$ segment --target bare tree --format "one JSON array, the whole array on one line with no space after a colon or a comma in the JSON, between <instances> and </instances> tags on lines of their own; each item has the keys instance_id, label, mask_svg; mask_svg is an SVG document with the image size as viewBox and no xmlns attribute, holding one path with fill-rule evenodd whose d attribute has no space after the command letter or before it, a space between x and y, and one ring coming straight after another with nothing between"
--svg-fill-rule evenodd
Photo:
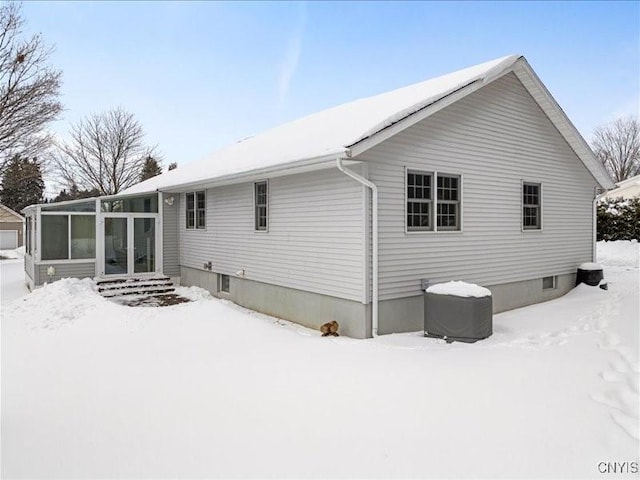
<instances>
[{"instance_id":1,"label":"bare tree","mask_svg":"<svg viewBox=\"0 0 640 480\"><path fill-rule=\"evenodd\" d=\"M616 183L626 179L640 174L640 124L637 118L624 117L599 127L595 130L592 142L592 148Z\"/></svg>"},{"instance_id":2,"label":"bare tree","mask_svg":"<svg viewBox=\"0 0 640 480\"><path fill-rule=\"evenodd\" d=\"M4 172L13 156L17 154L27 157L39 155L50 145L51 139L45 130L46 124L56 119L62 111L62 105L58 100L61 81L61 72L46 65L53 50L45 46L39 33L26 39L22 39L22 27L24 22L20 15L20 6L10 1L0 5L0 175Z\"/></svg>"},{"instance_id":3,"label":"bare tree","mask_svg":"<svg viewBox=\"0 0 640 480\"><path fill-rule=\"evenodd\" d=\"M97 114L91 115L72 126L70 142L60 145L54 157L54 167L64 183L70 186L74 183L82 189L97 189L103 196L117 193L140 181L140 172L148 156L158 158L154 147L148 147L144 141L145 135L141 125L137 122L132 114L118 108Z\"/></svg>"}]
</instances>

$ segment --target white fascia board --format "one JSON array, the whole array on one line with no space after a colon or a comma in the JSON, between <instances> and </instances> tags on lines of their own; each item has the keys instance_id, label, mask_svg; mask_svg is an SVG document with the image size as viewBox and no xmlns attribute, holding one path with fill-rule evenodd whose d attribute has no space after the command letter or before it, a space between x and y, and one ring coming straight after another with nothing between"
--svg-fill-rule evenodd
<instances>
[{"instance_id":1,"label":"white fascia board","mask_svg":"<svg viewBox=\"0 0 640 480\"><path fill-rule=\"evenodd\" d=\"M512 71L514 67L522 57L518 57L513 63L508 63L504 67L491 72L483 77L472 81L445 95L435 100L431 103L412 113L400 120L365 139L359 141L349 147L349 151L351 158L361 154L393 136L410 127L443 109L467 96Z\"/></svg>"},{"instance_id":2,"label":"white fascia board","mask_svg":"<svg viewBox=\"0 0 640 480\"><path fill-rule=\"evenodd\" d=\"M349 148L349 155L352 159L397 134L421 121L461 99L487 84L486 80L478 79L436 100L432 103L394 123L365 139L361 140Z\"/></svg>"},{"instance_id":3,"label":"white fascia board","mask_svg":"<svg viewBox=\"0 0 640 480\"><path fill-rule=\"evenodd\" d=\"M271 178L332 168L336 167L335 160L339 157L344 158L348 157L348 152L344 150L320 157L292 162L235 174L227 175L215 178L165 187L160 187L159 191L165 192L178 193L187 192L193 190L210 188ZM355 162L344 162L348 165Z\"/></svg>"},{"instance_id":4,"label":"white fascia board","mask_svg":"<svg viewBox=\"0 0 640 480\"><path fill-rule=\"evenodd\" d=\"M38 206L43 207L61 207L83 203L87 203L91 201L102 201L114 199L118 199L138 197L155 193L155 191L147 191L149 192L144 192L128 194L116 194L94 197L90 197L79 199L69 200L60 202L36 204L25 207L22 211L27 211ZM88 214L93 212L84 212ZM60 211L61 214L64 211Z\"/></svg>"},{"instance_id":5,"label":"white fascia board","mask_svg":"<svg viewBox=\"0 0 640 480\"><path fill-rule=\"evenodd\" d=\"M72 205L80 203L85 203L89 202L93 200L94 201L98 198L103 198L101 197L88 197L86 198L70 200L59 202L55 202L43 204L37 204L45 207L49 206L56 207L71 205ZM24 209L29 208L31 207L25 207L26 208Z\"/></svg>"},{"instance_id":6,"label":"white fascia board","mask_svg":"<svg viewBox=\"0 0 640 480\"><path fill-rule=\"evenodd\" d=\"M521 58L514 66L514 72L530 94L559 132L567 142L599 185L606 189L614 188L614 184L606 171L585 140L547 89L525 59Z\"/></svg>"}]
</instances>

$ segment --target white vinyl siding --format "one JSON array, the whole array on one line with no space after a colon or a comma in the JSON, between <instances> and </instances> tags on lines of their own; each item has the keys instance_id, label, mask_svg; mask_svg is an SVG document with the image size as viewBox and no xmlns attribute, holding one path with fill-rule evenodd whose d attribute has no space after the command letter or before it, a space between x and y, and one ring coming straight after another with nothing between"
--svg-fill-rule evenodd
<instances>
[{"instance_id":1,"label":"white vinyl siding","mask_svg":"<svg viewBox=\"0 0 640 480\"><path fill-rule=\"evenodd\" d=\"M181 207L180 194L166 193L162 195L163 201L167 199L173 198L170 205L165 201L162 209L162 232L163 266L162 270L163 274L172 277L180 275L179 262L178 227L178 212Z\"/></svg>"},{"instance_id":2,"label":"white vinyl siding","mask_svg":"<svg viewBox=\"0 0 640 480\"><path fill-rule=\"evenodd\" d=\"M380 298L384 300L421 294L420 279L427 278L432 283L453 280L492 285L572 273L580 263L592 260L592 203L596 182L570 147L514 75L509 74L483 88L371 149L357 158L368 162L368 177L378 186L380 198L379 220L380 250L379 266ZM406 209L405 174L411 170L457 174L464 180L464 192L459 214L463 230L452 235L442 234L416 235L406 231ZM533 236L522 230L522 179L543 183L544 230Z\"/></svg>"},{"instance_id":3,"label":"white vinyl siding","mask_svg":"<svg viewBox=\"0 0 640 480\"><path fill-rule=\"evenodd\" d=\"M50 263L43 261L36 265L36 278L32 277L36 285L40 285L46 282L51 282L70 277L73 278L92 278L96 276L96 265L95 261L80 262L74 263ZM48 274L48 269L50 266L54 266L55 271L54 275L50 276Z\"/></svg>"},{"instance_id":4,"label":"white vinyl siding","mask_svg":"<svg viewBox=\"0 0 640 480\"><path fill-rule=\"evenodd\" d=\"M333 168L325 170L268 179L268 235L255 230L254 182L250 182L207 189L206 231L180 229L180 265L202 270L204 264L211 261L213 271L231 275L240 270L245 270L243 278L358 301L364 300L364 226L363 203L364 187ZM180 226L185 224L185 209L181 208L179 222ZM186 198L182 193L181 202Z\"/></svg>"}]
</instances>

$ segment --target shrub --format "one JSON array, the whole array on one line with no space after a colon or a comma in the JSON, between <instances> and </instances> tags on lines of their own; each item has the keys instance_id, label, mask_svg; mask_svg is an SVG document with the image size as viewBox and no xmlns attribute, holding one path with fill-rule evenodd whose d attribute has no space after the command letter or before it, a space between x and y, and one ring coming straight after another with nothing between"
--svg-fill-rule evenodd
<instances>
[{"instance_id":1,"label":"shrub","mask_svg":"<svg viewBox=\"0 0 640 480\"><path fill-rule=\"evenodd\" d=\"M617 198L613 200L609 199L599 201L597 205L597 240L631 240L633 239L640 240L640 197L636 197L632 199Z\"/></svg>"}]
</instances>

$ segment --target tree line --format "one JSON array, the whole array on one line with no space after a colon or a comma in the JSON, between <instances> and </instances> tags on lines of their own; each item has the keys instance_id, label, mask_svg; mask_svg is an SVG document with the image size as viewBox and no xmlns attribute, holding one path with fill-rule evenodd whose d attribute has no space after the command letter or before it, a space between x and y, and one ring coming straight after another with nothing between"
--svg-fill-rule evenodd
<instances>
[{"instance_id":1,"label":"tree line","mask_svg":"<svg viewBox=\"0 0 640 480\"><path fill-rule=\"evenodd\" d=\"M133 114L119 107L90 115L71 125L68 141L57 141L46 128L60 117L64 108L59 99L63 73L49 64L53 49L45 44L40 34L28 36L23 33L24 21L19 3L5 2L0 5L0 178L0 202L18 212L27 205L49 201L44 196L45 185L43 179L44 172L55 178L62 189L51 201L55 202L95 196L116 194L134 184L162 173L163 161L157 147L147 145L143 128ZM176 168L177 164L173 162L168 165L169 170Z\"/></svg>"},{"instance_id":2,"label":"tree line","mask_svg":"<svg viewBox=\"0 0 640 480\"><path fill-rule=\"evenodd\" d=\"M63 109L60 99L62 72L49 64L52 48L45 44L40 34L26 36L23 32L24 23L19 4L12 1L0 3L0 178L0 202L17 211L28 205L45 201L44 192L43 170L55 177L62 188L53 201L61 201L100 195L116 194L136 183L162 173L162 157L157 147L147 144L142 126L131 113L119 107L90 115L71 125L68 140L59 142L47 131L47 126L59 119ZM615 182L640 174L640 127L637 117L619 118L594 130L591 147ZM177 164L171 163L167 169L176 168Z\"/></svg>"}]
</instances>

